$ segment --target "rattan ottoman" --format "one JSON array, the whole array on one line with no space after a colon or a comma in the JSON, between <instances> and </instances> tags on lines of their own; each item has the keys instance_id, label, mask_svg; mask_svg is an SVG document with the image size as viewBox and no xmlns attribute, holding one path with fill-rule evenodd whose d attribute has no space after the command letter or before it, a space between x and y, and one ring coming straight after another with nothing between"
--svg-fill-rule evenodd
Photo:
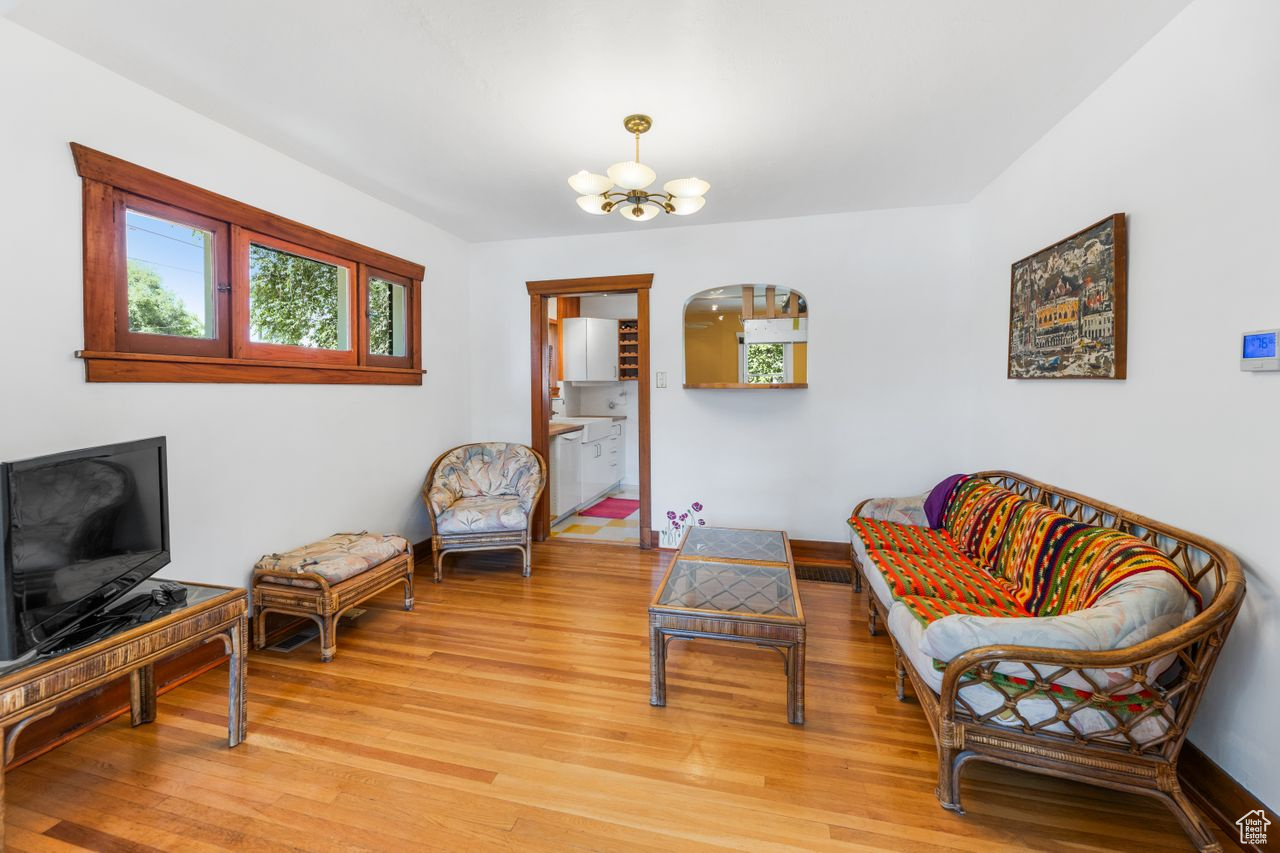
<instances>
[{"instance_id":1,"label":"rattan ottoman","mask_svg":"<svg viewBox=\"0 0 1280 853\"><path fill-rule=\"evenodd\" d=\"M266 641L266 614L277 613L310 618L318 624L321 634L321 661L330 662L336 654L336 624L344 612L396 584L404 584L404 608L408 611L414 608L413 577L414 564L412 546L404 537L366 532L336 534L318 542L283 553L265 555L255 565L252 581L254 647L261 649Z\"/></svg>"}]
</instances>

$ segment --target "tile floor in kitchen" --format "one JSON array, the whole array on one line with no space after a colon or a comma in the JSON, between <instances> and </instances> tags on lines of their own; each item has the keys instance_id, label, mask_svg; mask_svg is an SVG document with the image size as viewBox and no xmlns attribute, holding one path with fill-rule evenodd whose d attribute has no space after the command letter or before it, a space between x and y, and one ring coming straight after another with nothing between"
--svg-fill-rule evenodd
<instances>
[{"instance_id":1,"label":"tile floor in kitchen","mask_svg":"<svg viewBox=\"0 0 1280 853\"><path fill-rule=\"evenodd\" d=\"M631 545L639 545L639 509L623 519L600 518L575 514L567 517L553 526L550 534L552 538L580 539L596 542L606 542ZM608 498L639 499L638 486L620 485L607 495L594 502Z\"/></svg>"}]
</instances>

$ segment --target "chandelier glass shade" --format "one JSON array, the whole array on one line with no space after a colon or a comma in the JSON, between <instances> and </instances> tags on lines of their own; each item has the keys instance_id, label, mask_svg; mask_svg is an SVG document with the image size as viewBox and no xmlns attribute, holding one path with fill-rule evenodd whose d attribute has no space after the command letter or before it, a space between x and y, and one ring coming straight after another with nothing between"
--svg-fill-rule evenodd
<instances>
[{"instance_id":1,"label":"chandelier glass shade","mask_svg":"<svg viewBox=\"0 0 1280 853\"><path fill-rule=\"evenodd\" d=\"M637 222L647 221L662 213L686 216L703 208L710 183L697 178L683 178L667 181L661 193L647 190L657 179L656 172L639 161L639 136L650 129L653 121L647 116L636 114L624 118L624 128L635 135L636 155L634 160L615 163L602 175L582 170L569 177L568 183L579 196L577 203L582 210L593 215L604 215L617 211L626 219Z\"/></svg>"}]
</instances>

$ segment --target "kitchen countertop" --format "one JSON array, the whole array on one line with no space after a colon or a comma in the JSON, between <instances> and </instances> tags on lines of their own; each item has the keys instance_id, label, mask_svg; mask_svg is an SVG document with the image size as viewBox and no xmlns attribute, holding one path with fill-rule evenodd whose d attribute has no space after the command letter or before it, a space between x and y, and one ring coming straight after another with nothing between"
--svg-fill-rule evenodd
<instances>
[{"instance_id":1,"label":"kitchen countertop","mask_svg":"<svg viewBox=\"0 0 1280 853\"><path fill-rule=\"evenodd\" d=\"M572 423L561 423L549 422L548 430L549 434L549 438L553 438L581 430L584 425ZM629 419L625 416L614 415L616 416L582 416L585 417L597 417L606 418L614 422L624 422Z\"/></svg>"}]
</instances>

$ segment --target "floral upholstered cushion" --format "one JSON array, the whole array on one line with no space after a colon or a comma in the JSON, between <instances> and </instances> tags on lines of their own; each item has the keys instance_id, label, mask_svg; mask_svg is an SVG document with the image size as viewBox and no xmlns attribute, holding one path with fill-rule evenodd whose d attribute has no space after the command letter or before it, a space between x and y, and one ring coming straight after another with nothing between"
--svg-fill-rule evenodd
<instances>
[{"instance_id":1,"label":"floral upholstered cushion","mask_svg":"<svg viewBox=\"0 0 1280 853\"><path fill-rule=\"evenodd\" d=\"M878 498L867 501L862 507L859 514L850 519L850 523L857 518L928 528L928 518L924 508L924 504L928 494L894 498Z\"/></svg>"},{"instance_id":2,"label":"floral upholstered cushion","mask_svg":"<svg viewBox=\"0 0 1280 853\"><path fill-rule=\"evenodd\" d=\"M530 512L544 480L542 465L532 449L523 445L494 442L470 444L453 449L438 463L430 480L423 486L423 497L434 516L438 518L456 501L469 498L506 496L516 498L526 514Z\"/></svg>"},{"instance_id":3,"label":"floral upholstered cushion","mask_svg":"<svg viewBox=\"0 0 1280 853\"><path fill-rule=\"evenodd\" d=\"M481 496L457 499L435 518L437 533L448 535L455 534L520 531L528 526L528 511L520 498L513 496Z\"/></svg>"},{"instance_id":4,"label":"floral upholstered cushion","mask_svg":"<svg viewBox=\"0 0 1280 853\"><path fill-rule=\"evenodd\" d=\"M264 555L255 565L254 569L294 573L313 573L325 578L331 584L340 583L409 550L409 542L401 536L364 532L359 533L340 533L306 546L281 553ZM317 583L306 578L295 579L263 576L263 581L301 586L316 587Z\"/></svg>"}]
</instances>

